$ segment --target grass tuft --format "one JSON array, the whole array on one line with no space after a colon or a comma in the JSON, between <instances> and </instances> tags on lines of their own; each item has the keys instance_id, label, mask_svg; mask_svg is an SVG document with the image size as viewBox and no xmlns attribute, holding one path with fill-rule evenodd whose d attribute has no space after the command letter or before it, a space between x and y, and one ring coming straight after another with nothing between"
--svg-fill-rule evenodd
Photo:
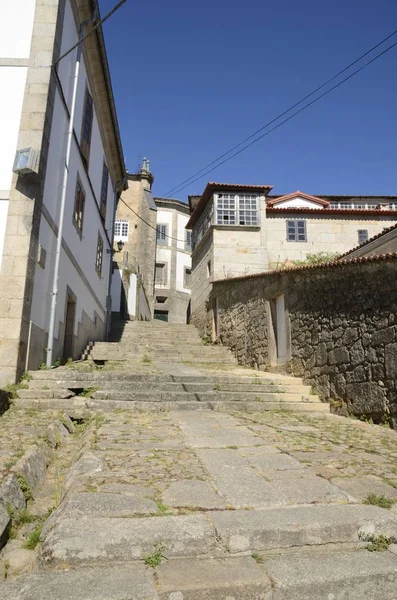
<instances>
[{"instance_id":1,"label":"grass tuft","mask_svg":"<svg viewBox=\"0 0 397 600\"><path fill-rule=\"evenodd\" d=\"M371 493L366 498L363 502L364 504L377 506L386 509L390 509L394 503L395 501L392 499L388 498L383 495L378 495Z\"/></svg>"},{"instance_id":2,"label":"grass tuft","mask_svg":"<svg viewBox=\"0 0 397 600\"><path fill-rule=\"evenodd\" d=\"M161 544L157 544L152 554L145 557L144 559L144 563L148 566L154 568L160 565L161 562L163 558L165 558L163 554L164 548L165 547Z\"/></svg>"},{"instance_id":3,"label":"grass tuft","mask_svg":"<svg viewBox=\"0 0 397 600\"><path fill-rule=\"evenodd\" d=\"M389 538L380 534L379 536L373 536L370 538L370 542L366 547L367 550L371 552L382 552L386 551L393 542L393 538Z\"/></svg>"},{"instance_id":4,"label":"grass tuft","mask_svg":"<svg viewBox=\"0 0 397 600\"><path fill-rule=\"evenodd\" d=\"M43 526L44 525L40 524L30 533L24 545L23 546L24 548L30 550L34 550L39 542Z\"/></svg>"}]
</instances>

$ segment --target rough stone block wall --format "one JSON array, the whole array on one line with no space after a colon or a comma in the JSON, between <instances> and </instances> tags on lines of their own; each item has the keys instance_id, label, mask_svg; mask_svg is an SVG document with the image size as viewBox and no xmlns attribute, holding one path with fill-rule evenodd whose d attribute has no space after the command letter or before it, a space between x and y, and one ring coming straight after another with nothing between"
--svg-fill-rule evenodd
<instances>
[{"instance_id":1,"label":"rough stone block wall","mask_svg":"<svg viewBox=\"0 0 397 600\"><path fill-rule=\"evenodd\" d=\"M212 294L218 302L220 340L234 351L240 363L263 368L269 357L268 325L269 319L269 301L283 292L290 321L290 368L293 374L300 376L315 388L324 401L331 400L335 410L344 414L369 417L376 422L389 422L397 429L397 262L395 258L383 258L329 267L321 267L287 271L279 274L272 273L215 283Z\"/></svg>"}]
</instances>

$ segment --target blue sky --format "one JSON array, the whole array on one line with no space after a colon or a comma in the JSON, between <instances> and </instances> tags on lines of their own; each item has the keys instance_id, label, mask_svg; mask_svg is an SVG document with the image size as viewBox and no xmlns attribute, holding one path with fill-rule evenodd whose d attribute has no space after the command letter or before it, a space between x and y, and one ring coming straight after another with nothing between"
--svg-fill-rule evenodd
<instances>
[{"instance_id":1,"label":"blue sky","mask_svg":"<svg viewBox=\"0 0 397 600\"><path fill-rule=\"evenodd\" d=\"M397 28L397 3L389 0L336 0L329 2L311 0L267 2L260 0L201 0L153 0L147 3L130 0L104 25L104 31L126 163L129 172L136 172L139 155L149 157L155 180L153 189L156 196L164 194L318 86ZM348 82L243 153L173 196L186 201L188 194L201 193L207 181L274 185L274 193L289 193L297 189L313 194L397 194L397 51L396 47ZM115 4L117 0L100 0L102 16Z\"/></svg>"}]
</instances>

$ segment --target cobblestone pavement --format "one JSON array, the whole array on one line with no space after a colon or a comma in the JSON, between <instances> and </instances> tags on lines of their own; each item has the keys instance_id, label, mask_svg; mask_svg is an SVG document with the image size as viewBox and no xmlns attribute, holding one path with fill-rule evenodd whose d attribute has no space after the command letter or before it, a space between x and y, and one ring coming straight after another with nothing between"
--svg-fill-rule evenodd
<instances>
[{"instance_id":1,"label":"cobblestone pavement","mask_svg":"<svg viewBox=\"0 0 397 600\"><path fill-rule=\"evenodd\" d=\"M49 472L40 494L28 504L28 513L41 515L40 526L44 525L37 547L27 550L24 545L38 522L24 524L0 555L5 582L0 583L0 598L7 600L38 600L43 597L80 600L109 599L104 590L111 586L114 600L241 600L350 599L360 600L364 589L371 600L393 600L397 573L397 549L393 543L397 537L397 484L396 477L397 433L386 428L336 416L273 411L259 413L202 411L142 412L115 410L83 414L79 428L65 447L58 448L54 464L63 465L61 503L45 522L42 516L54 494L54 473ZM16 453L21 444L31 444L56 415L51 411L12 410L0 419L3 434L2 447ZM362 503L371 494L375 494L373 502L389 501L389 510ZM385 552L368 552L371 543L378 551L378 543Z\"/></svg>"},{"instance_id":2,"label":"cobblestone pavement","mask_svg":"<svg viewBox=\"0 0 397 600\"><path fill-rule=\"evenodd\" d=\"M15 463L21 458L28 448L37 442L40 438L45 436L48 427L55 419L57 411L45 410L26 409L16 408L12 406L0 418L0 482L4 478Z\"/></svg>"}]
</instances>

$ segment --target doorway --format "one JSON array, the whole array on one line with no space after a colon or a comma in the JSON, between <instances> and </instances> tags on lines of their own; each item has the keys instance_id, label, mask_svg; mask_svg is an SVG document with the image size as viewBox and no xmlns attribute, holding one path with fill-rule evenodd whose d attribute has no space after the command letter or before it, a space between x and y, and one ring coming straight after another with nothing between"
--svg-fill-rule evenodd
<instances>
[{"instance_id":1,"label":"doorway","mask_svg":"<svg viewBox=\"0 0 397 600\"><path fill-rule=\"evenodd\" d=\"M212 299L212 342L216 342L218 339L219 332L218 311L218 301L216 297Z\"/></svg>"},{"instance_id":2,"label":"doorway","mask_svg":"<svg viewBox=\"0 0 397 600\"><path fill-rule=\"evenodd\" d=\"M76 298L68 292L66 303L65 328L64 342L63 349L63 357L66 361L69 358L73 358L74 344L74 329L75 325L76 303Z\"/></svg>"},{"instance_id":3,"label":"doorway","mask_svg":"<svg viewBox=\"0 0 397 600\"><path fill-rule=\"evenodd\" d=\"M285 298L284 294L280 294L275 298L270 301L270 317L272 326L269 338L269 356L272 363L278 365L288 362L289 358L288 330L287 325L287 315L285 307Z\"/></svg>"}]
</instances>

